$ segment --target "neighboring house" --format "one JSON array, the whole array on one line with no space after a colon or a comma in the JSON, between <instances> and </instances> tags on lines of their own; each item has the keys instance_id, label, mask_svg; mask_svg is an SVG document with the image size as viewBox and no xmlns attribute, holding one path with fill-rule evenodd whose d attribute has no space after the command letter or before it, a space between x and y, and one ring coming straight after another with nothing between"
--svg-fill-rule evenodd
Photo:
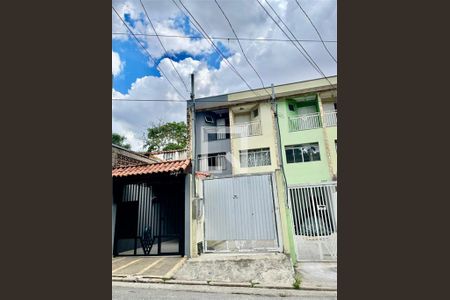
<instances>
[{"instance_id":1,"label":"neighboring house","mask_svg":"<svg viewBox=\"0 0 450 300\"><path fill-rule=\"evenodd\" d=\"M113 188L112 229L113 256L126 255L190 255L189 228L185 223L189 224L191 216L190 209L190 159L181 160L117 167L112 169ZM145 254L144 249L150 252ZM153 247L146 247L153 244Z\"/></svg>"},{"instance_id":2,"label":"neighboring house","mask_svg":"<svg viewBox=\"0 0 450 300\"><path fill-rule=\"evenodd\" d=\"M132 165L143 164L149 164L159 162L157 158L147 156L137 153L133 151L114 144L112 144L112 167L128 166Z\"/></svg>"},{"instance_id":3,"label":"neighboring house","mask_svg":"<svg viewBox=\"0 0 450 300\"><path fill-rule=\"evenodd\" d=\"M196 99L195 108L195 138L196 170L211 173L211 177L200 183L203 190L197 196L204 199L205 213L203 244L207 252L209 244L218 249L216 240L220 238L227 242L226 250L230 251L230 242L248 240L247 244L237 249L281 249L287 253L296 253L298 259L336 259L337 185L337 75L327 79L318 79L273 86L274 102L270 97L273 89L255 89L256 96L252 90L211 97ZM246 219L233 230L229 228L232 220ZM255 232L262 224L271 224L262 235ZM274 229L279 230L275 237L277 243L267 242L274 237ZM255 240L264 237L266 248L260 242L255 244ZM262 208L272 202L272 208ZM262 178L269 174L269 182ZM259 223L257 227L252 227L252 222ZM218 219L223 224L216 224Z\"/></svg>"},{"instance_id":4,"label":"neighboring house","mask_svg":"<svg viewBox=\"0 0 450 300\"><path fill-rule=\"evenodd\" d=\"M295 96L286 97L277 101L278 107L278 119L280 128L283 162L287 180L289 185L298 184L311 184L331 181L337 178L337 104L336 91L317 91L317 92Z\"/></svg>"},{"instance_id":5,"label":"neighboring house","mask_svg":"<svg viewBox=\"0 0 450 300\"><path fill-rule=\"evenodd\" d=\"M151 157L155 157L161 160L161 161L165 161L180 160L187 159L187 151L186 149L182 149L180 150L170 150L164 151L152 152L146 153L146 155Z\"/></svg>"}]
</instances>

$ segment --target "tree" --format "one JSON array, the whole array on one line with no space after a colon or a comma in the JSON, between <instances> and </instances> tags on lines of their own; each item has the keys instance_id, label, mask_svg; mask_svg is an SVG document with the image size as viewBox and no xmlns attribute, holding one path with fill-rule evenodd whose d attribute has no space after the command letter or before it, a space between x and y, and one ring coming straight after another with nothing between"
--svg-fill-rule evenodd
<instances>
[{"instance_id":1,"label":"tree","mask_svg":"<svg viewBox=\"0 0 450 300\"><path fill-rule=\"evenodd\" d=\"M125 144L126 138L125 136L122 136L116 133L112 133L112 144L114 144L120 146L124 148L129 149L131 148L131 145L129 144Z\"/></svg>"},{"instance_id":2,"label":"tree","mask_svg":"<svg viewBox=\"0 0 450 300\"><path fill-rule=\"evenodd\" d=\"M147 140L144 147L147 147L148 152L160 151L173 150L185 149L187 144L188 136L188 131L185 122L172 122L164 123L160 120L157 124L153 123L150 128L147 129Z\"/></svg>"}]
</instances>

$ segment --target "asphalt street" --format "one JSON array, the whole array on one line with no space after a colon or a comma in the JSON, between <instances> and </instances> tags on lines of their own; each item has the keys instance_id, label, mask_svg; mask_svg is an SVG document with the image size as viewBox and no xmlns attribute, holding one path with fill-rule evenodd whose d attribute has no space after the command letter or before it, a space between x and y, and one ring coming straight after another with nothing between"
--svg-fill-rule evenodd
<instances>
[{"instance_id":1,"label":"asphalt street","mask_svg":"<svg viewBox=\"0 0 450 300\"><path fill-rule=\"evenodd\" d=\"M277 290L267 289L245 288L218 287L204 286L186 286L163 284L147 284L112 282L112 299L120 300L125 299L179 299L177 300L186 299L209 299L213 300L224 299L234 299L238 300L245 299L308 299L316 300L323 299L337 299L336 293L332 292L301 291L295 290Z\"/></svg>"}]
</instances>

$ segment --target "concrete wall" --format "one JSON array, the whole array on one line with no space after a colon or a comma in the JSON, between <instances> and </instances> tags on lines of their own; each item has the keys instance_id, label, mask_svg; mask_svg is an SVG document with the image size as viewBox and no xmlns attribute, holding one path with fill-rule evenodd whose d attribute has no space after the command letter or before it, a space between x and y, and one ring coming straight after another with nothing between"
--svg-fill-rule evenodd
<instances>
[{"instance_id":1,"label":"concrete wall","mask_svg":"<svg viewBox=\"0 0 450 300\"><path fill-rule=\"evenodd\" d=\"M258 105L259 109L259 116L251 121L260 120L261 122L262 135L239 138L231 138L231 150L232 156L233 174L257 173L268 172L272 172L277 168L278 156L277 152L276 135L274 124L273 112L272 112L270 103L262 102ZM246 168L241 168L239 152L241 150L257 149L260 148L270 148L271 165ZM234 126L237 123L241 123L247 120L246 115L236 114L230 111L230 127Z\"/></svg>"},{"instance_id":2,"label":"concrete wall","mask_svg":"<svg viewBox=\"0 0 450 300\"><path fill-rule=\"evenodd\" d=\"M279 205L280 217L280 223L282 235L283 247L283 252L289 255L294 265L297 259L296 251L296 247L294 241L294 228L291 209L289 208L284 179L281 170L277 170L275 173L275 178Z\"/></svg>"},{"instance_id":3,"label":"concrete wall","mask_svg":"<svg viewBox=\"0 0 450 300\"><path fill-rule=\"evenodd\" d=\"M335 144L335 140L337 140L337 126L335 127L329 127L325 129L328 140L330 152L332 166L335 173L337 176L337 153Z\"/></svg>"},{"instance_id":4,"label":"concrete wall","mask_svg":"<svg viewBox=\"0 0 450 300\"><path fill-rule=\"evenodd\" d=\"M159 162L155 159L152 159L144 156L132 151L113 144L112 147L112 168L122 166L133 165L143 163L147 163L149 164Z\"/></svg>"}]
</instances>

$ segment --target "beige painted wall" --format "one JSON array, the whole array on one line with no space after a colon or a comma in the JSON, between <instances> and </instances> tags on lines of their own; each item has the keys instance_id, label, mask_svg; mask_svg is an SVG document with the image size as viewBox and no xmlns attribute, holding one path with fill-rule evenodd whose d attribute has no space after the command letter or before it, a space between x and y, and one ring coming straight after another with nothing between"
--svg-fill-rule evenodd
<instances>
[{"instance_id":1,"label":"beige painted wall","mask_svg":"<svg viewBox=\"0 0 450 300\"><path fill-rule=\"evenodd\" d=\"M262 135L240 138L231 138L231 148L232 158L233 174L259 173L264 172L273 172L277 167L278 158L277 154L276 135L274 124L273 115L270 104L266 102L263 102L258 105L259 109L259 114L257 118L251 121L258 119L261 120ZM259 148L270 148L271 165L265 166L245 168L241 168L240 163L239 150L257 149ZM234 125L238 122L246 119L246 118L230 112L230 126Z\"/></svg>"}]
</instances>

